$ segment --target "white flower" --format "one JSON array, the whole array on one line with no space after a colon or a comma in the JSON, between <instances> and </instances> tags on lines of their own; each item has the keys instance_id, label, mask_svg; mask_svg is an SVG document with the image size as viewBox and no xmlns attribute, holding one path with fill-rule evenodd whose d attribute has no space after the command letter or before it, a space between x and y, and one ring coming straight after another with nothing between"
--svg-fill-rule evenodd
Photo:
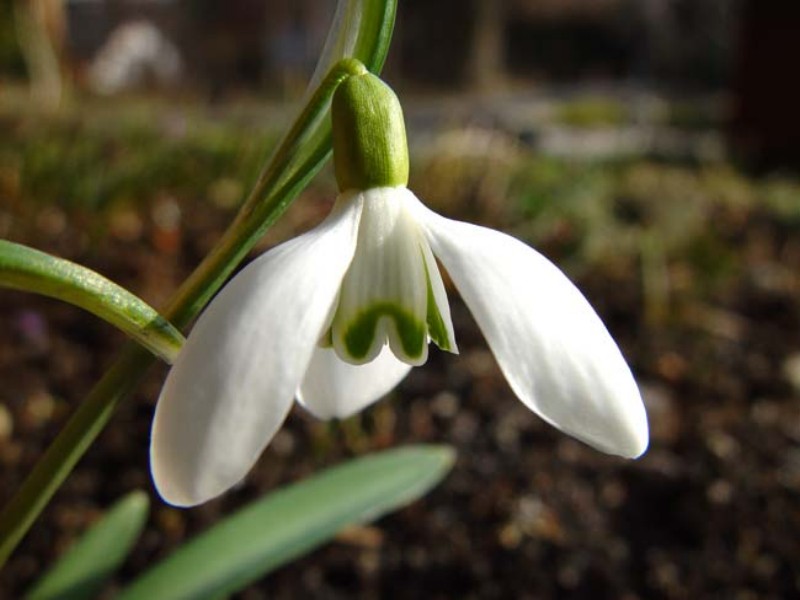
<instances>
[{"instance_id":1,"label":"white flower","mask_svg":"<svg viewBox=\"0 0 800 600\"><path fill-rule=\"evenodd\" d=\"M151 460L155 483L164 500L176 505L196 505L223 493L246 475L287 415L295 398L319 418L343 418L359 411L394 388L414 365L425 363L429 338L444 350L457 351L446 295L434 256L441 262L476 320L512 390L526 406L559 429L603 451L631 458L642 454L648 443L647 420L637 386L618 348L588 302L559 269L540 254L514 238L489 229L444 218L424 207L405 186L351 190L340 195L330 216L314 230L270 250L250 264L224 288L198 320L167 379L157 406L152 433Z\"/></svg>"},{"instance_id":2,"label":"white flower","mask_svg":"<svg viewBox=\"0 0 800 600\"><path fill-rule=\"evenodd\" d=\"M366 69L338 85L331 106L335 171L341 193L330 216L314 230L277 247L252 262L224 288L198 320L170 373L159 398L152 430L151 462L154 481L163 498L174 505L193 506L219 495L244 477L287 416L295 398L319 418L342 418L356 413L394 388L413 366L426 362L429 340L448 351L457 352L447 298L435 257L443 264L484 334L512 390L531 409L552 425L606 452L634 458L644 452L648 442L647 420L637 386L614 341L584 297L552 263L518 240L492 230L443 218L424 207L406 187L409 166L403 113L395 93Z\"/></svg>"}]
</instances>

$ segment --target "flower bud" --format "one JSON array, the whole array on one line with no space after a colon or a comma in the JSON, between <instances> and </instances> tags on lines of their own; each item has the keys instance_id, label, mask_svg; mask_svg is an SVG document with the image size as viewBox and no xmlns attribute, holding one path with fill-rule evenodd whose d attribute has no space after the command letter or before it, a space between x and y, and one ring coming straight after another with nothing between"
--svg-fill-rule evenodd
<instances>
[{"instance_id":1,"label":"flower bud","mask_svg":"<svg viewBox=\"0 0 800 600\"><path fill-rule=\"evenodd\" d=\"M341 192L351 189L364 190L380 187L404 186L408 183L409 161L403 113L398 98L388 86L376 76L368 72L362 75L351 76L339 86L333 96L332 105L333 148L336 178Z\"/></svg>"}]
</instances>

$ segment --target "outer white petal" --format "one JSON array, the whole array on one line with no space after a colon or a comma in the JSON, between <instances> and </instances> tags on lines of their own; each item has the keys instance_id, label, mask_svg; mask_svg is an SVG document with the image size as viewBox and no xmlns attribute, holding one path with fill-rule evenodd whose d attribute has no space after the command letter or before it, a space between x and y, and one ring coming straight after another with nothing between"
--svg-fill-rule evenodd
<instances>
[{"instance_id":1,"label":"outer white petal","mask_svg":"<svg viewBox=\"0 0 800 600\"><path fill-rule=\"evenodd\" d=\"M648 445L648 429L645 411L636 383L616 344L595 312L583 296L558 268L534 250L512 237L486 228L446 219L429 210L417 201L413 210L427 232L434 254L441 260L483 332L510 386L526 405L556 427L603 451L628 457L640 456Z\"/></svg>"},{"instance_id":2,"label":"outer white petal","mask_svg":"<svg viewBox=\"0 0 800 600\"><path fill-rule=\"evenodd\" d=\"M311 363L298 393L298 401L317 417L322 419L345 418L357 413L389 392L409 373L411 366L395 357L387 344L374 360L362 365L352 365L341 360L332 348L317 348L312 358Z\"/></svg>"},{"instance_id":3,"label":"outer white petal","mask_svg":"<svg viewBox=\"0 0 800 600\"><path fill-rule=\"evenodd\" d=\"M195 505L215 497L236 483L247 473L286 416L332 308L342 278L353 256L361 205L361 198L341 198L332 214L318 228L273 249L250 264L222 290L199 319L168 376L156 409L151 438L151 466L155 485L165 501L182 506Z\"/></svg>"}]
</instances>

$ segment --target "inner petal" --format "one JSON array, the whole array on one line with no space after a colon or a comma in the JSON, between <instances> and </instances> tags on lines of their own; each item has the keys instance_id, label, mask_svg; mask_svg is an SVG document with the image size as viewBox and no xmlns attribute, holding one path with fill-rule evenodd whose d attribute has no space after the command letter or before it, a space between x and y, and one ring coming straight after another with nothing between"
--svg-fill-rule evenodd
<instances>
[{"instance_id":1,"label":"inner petal","mask_svg":"<svg viewBox=\"0 0 800 600\"><path fill-rule=\"evenodd\" d=\"M356 253L342 283L338 307L334 316L331 329L333 346L340 358L353 364L363 364L373 360L387 342L397 358L413 365L423 364L427 358L428 326L428 276L421 246L427 243L418 226L406 209L402 196L404 188L377 188L364 193L364 205L359 229Z\"/></svg>"},{"instance_id":2,"label":"inner petal","mask_svg":"<svg viewBox=\"0 0 800 600\"><path fill-rule=\"evenodd\" d=\"M441 274L426 238L421 245L421 249L426 270L428 299L427 316L428 333L431 340L442 350L458 354L450 312L449 305L441 275Z\"/></svg>"}]
</instances>

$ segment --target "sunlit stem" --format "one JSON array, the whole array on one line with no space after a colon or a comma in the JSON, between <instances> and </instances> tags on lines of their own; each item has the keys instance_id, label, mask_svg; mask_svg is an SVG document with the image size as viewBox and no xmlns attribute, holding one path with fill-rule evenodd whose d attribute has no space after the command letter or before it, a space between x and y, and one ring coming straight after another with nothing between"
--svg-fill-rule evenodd
<instances>
[{"instance_id":1,"label":"sunlit stem","mask_svg":"<svg viewBox=\"0 0 800 600\"><path fill-rule=\"evenodd\" d=\"M364 73L366 67L356 60L344 59L335 65L318 87L267 165L237 217L212 251L180 288L163 316L179 327L183 327L194 318L263 233L283 212L295 196L318 171L330 154L330 134L312 137L309 133L317 122L325 117L334 90L346 77ZM132 392L154 361L153 357L133 343L128 343L120 357L101 379L49 447L0 515L0 566L4 563L75 465L107 423L119 402ZM302 146L304 158L297 166L291 164Z\"/></svg>"}]
</instances>

